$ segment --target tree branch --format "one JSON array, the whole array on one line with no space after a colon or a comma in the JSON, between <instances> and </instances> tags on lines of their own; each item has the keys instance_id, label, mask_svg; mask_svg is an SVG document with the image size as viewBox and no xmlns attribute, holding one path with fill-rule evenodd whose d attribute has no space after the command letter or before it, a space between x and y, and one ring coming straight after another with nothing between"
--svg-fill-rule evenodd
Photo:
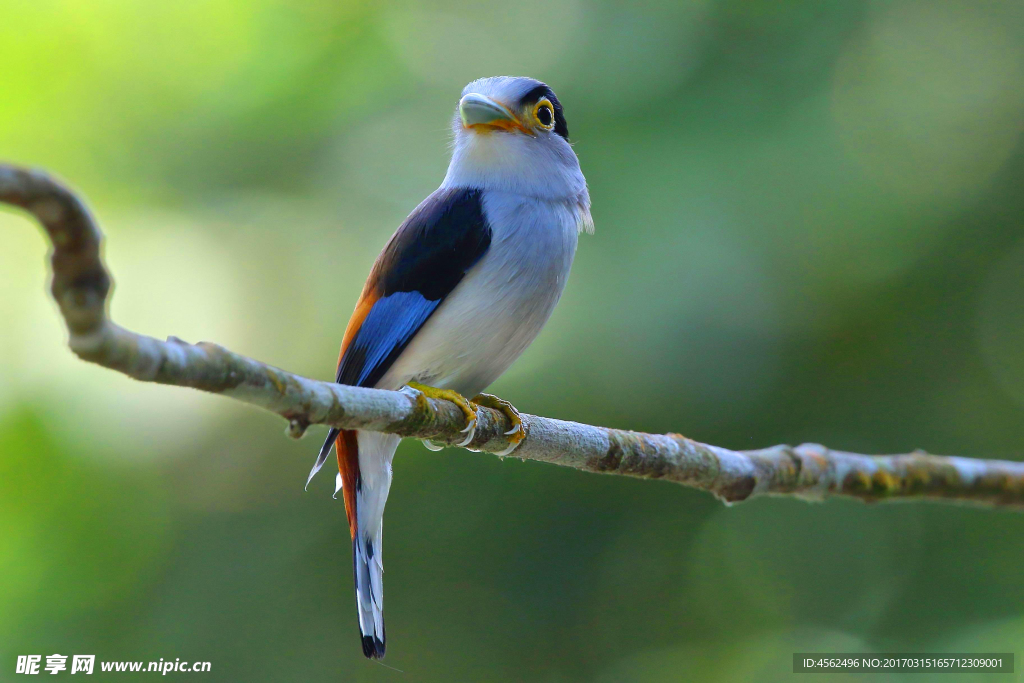
<instances>
[{"instance_id":1,"label":"tree branch","mask_svg":"<svg viewBox=\"0 0 1024 683\"><path fill-rule=\"evenodd\" d=\"M0 202L25 209L42 224L53 245L51 290L67 325L71 350L82 359L147 382L188 387L229 397L276 413L289 421L288 434L298 439L310 424L374 430L450 444L463 440L464 415L454 404L409 393L345 386L301 377L205 342L192 345L173 337L164 342L120 327L107 318L106 304L112 283L101 259L101 233L83 203L72 191L43 172L0 164ZM593 426L523 414L526 437L513 455L588 471L668 480L709 491L728 503L767 493L819 499L827 495L846 495L869 501L922 498L1017 506L1024 505L1024 463L926 455L919 451L904 455L870 456L834 451L820 445L782 446L738 452L697 442L677 434L655 435ZM510 445L503 433L512 426L501 412L482 407L472 449L498 453Z\"/></svg>"}]
</instances>

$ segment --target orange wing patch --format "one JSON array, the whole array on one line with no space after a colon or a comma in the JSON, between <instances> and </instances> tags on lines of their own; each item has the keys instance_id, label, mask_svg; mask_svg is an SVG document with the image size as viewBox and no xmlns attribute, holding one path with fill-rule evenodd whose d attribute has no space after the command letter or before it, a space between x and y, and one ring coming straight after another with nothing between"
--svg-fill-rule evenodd
<instances>
[{"instance_id":1,"label":"orange wing patch","mask_svg":"<svg viewBox=\"0 0 1024 683\"><path fill-rule=\"evenodd\" d=\"M363 292L347 325L340 348L338 363L339 367L349 345L359 330L375 303L379 300L380 296L378 292L371 290L368 286Z\"/></svg>"},{"instance_id":2,"label":"orange wing patch","mask_svg":"<svg viewBox=\"0 0 1024 683\"><path fill-rule=\"evenodd\" d=\"M342 480L344 504L349 525L351 538L355 539L357 526L356 507L356 481L359 475L359 468L357 435L355 430L341 430L335 442L339 469Z\"/></svg>"}]
</instances>

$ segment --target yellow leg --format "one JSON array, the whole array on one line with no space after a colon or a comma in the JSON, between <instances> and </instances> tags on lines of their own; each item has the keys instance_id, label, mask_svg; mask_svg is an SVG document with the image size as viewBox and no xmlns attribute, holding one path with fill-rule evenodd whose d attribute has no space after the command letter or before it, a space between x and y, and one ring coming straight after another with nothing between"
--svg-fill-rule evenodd
<instances>
[{"instance_id":1,"label":"yellow leg","mask_svg":"<svg viewBox=\"0 0 1024 683\"><path fill-rule=\"evenodd\" d=\"M513 426L505 435L509 437L510 447L496 454L502 456L511 454L519 445L526 436L521 416L516 408L509 402L491 394L481 393L471 399L472 403L500 411L508 417Z\"/></svg>"},{"instance_id":2,"label":"yellow leg","mask_svg":"<svg viewBox=\"0 0 1024 683\"><path fill-rule=\"evenodd\" d=\"M474 439L477 420L476 411L471 402L454 390L442 389L421 384L417 382L408 382L408 386L420 392L426 397L451 401L461 409L466 417L467 423L466 427L461 432L467 434L465 441L456 444L461 447L467 445Z\"/></svg>"}]
</instances>

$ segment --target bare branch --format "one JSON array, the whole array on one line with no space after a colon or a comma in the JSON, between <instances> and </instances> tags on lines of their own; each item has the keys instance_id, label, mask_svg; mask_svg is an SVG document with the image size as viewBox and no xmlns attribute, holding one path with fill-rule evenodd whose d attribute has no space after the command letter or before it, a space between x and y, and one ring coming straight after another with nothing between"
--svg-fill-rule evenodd
<instances>
[{"instance_id":1,"label":"bare branch","mask_svg":"<svg viewBox=\"0 0 1024 683\"><path fill-rule=\"evenodd\" d=\"M454 404L408 393L344 386L301 377L237 354L211 343L190 344L173 337L165 342L124 329L108 319L105 306L112 282L101 260L101 233L86 208L73 192L44 172L0 164L0 202L25 209L43 225L52 243L53 293L68 327L70 347L80 358L143 381L188 387L226 396L276 413L289 421L287 433L298 439L310 424L366 429L452 444L462 440L463 414ZM868 501L925 498L1014 506L1024 505L1024 463L926 455L922 452L890 456L870 456L834 451L815 444L738 452L696 442L678 434L656 435L598 427L523 414L527 436L513 455L588 471L668 480L709 491L728 503L767 493L819 499L827 495L846 495ZM504 432L512 427L503 413L482 407L472 449L499 453L509 445Z\"/></svg>"}]
</instances>

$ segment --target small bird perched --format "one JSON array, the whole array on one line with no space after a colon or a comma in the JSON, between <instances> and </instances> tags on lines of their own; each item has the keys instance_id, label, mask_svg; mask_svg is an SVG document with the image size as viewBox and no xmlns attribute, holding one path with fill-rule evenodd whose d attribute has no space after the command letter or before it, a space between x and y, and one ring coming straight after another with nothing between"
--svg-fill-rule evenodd
<instances>
[{"instance_id":1,"label":"small bird perched","mask_svg":"<svg viewBox=\"0 0 1024 683\"><path fill-rule=\"evenodd\" d=\"M578 231L593 232L587 184L570 144L561 102L547 85L531 78L496 77L476 80L465 87L453 121L454 143L451 162L442 184L405 219L377 258L343 336L336 378L337 383L394 390L407 386L426 395L455 401L467 416L465 446L473 440L476 421L475 404L501 409L512 421L510 453L524 437L521 420L511 404L481 392L508 369L534 339L549 318L565 286L577 245ZM382 609L382 517L392 478L392 459L400 440L398 436L359 430L330 430L309 477L319 470L335 446L339 469L336 485L342 490L352 541L358 619L364 655L378 659L385 655L385 632Z\"/></svg>"}]
</instances>

